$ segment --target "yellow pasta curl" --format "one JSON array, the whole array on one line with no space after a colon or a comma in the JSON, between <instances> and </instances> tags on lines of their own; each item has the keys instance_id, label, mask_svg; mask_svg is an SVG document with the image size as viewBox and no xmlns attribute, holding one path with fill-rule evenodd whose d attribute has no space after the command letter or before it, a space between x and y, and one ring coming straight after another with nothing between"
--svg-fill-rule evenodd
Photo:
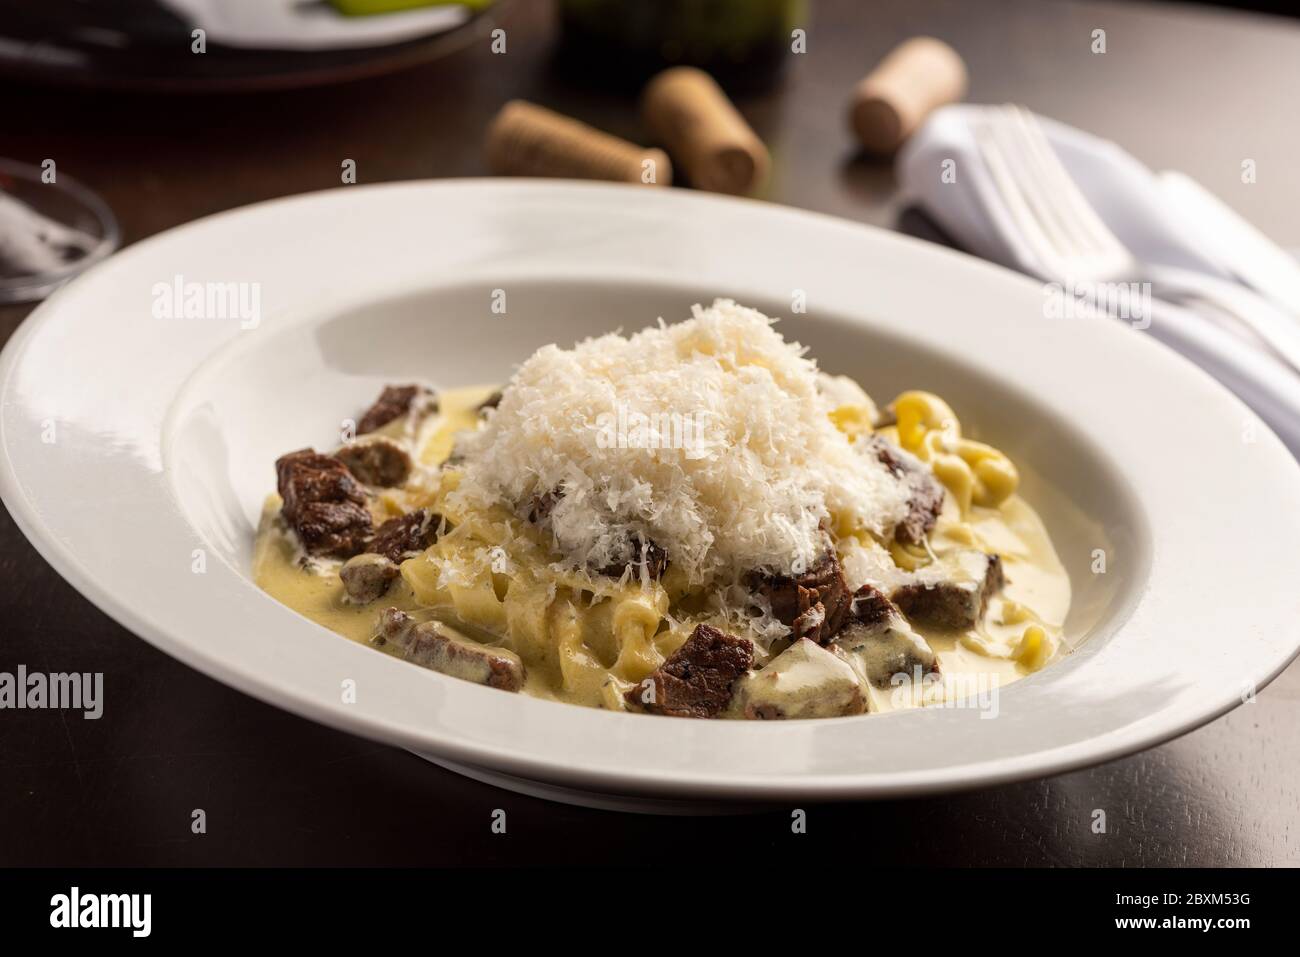
<instances>
[{"instance_id":1,"label":"yellow pasta curl","mask_svg":"<svg viewBox=\"0 0 1300 957\"><path fill-rule=\"evenodd\" d=\"M937 478L949 489L964 515L973 506L998 507L1017 490L1020 477L1013 463L1000 451L986 444L961 437L960 423L952 409L939 396L923 391L907 391L896 397L893 406L897 420L896 430L900 446L931 465Z\"/></svg>"},{"instance_id":2,"label":"yellow pasta curl","mask_svg":"<svg viewBox=\"0 0 1300 957\"><path fill-rule=\"evenodd\" d=\"M873 410L863 405L847 404L836 408L829 413L829 417L834 425L842 432L852 440L864 435L868 435L872 432L874 419Z\"/></svg>"}]
</instances>

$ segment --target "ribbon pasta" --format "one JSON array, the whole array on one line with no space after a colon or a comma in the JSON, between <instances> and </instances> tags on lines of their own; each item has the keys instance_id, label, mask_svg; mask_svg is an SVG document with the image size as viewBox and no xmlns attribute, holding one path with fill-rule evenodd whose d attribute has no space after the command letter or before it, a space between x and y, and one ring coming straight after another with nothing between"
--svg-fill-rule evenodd
<instances>
[{"instance_id":1,"label":"ribbon pasta","mask_svg":"<svg viewBox=\"0 0 1300 957\"><path fill-rule=\"evenodd\" d=\"M452 526L425 554L403 563L401 571L417 602L434 610L443 609L461 624L489 635L508 635L512 648L568 700L595 706L623 708L623 692L653 672L686 637L669 616L670 605L687 597L672 570L660 581L620 580L587 574L555 563L538 531L502 507L481 513L448 515ZM930 392L908 391L893 402L896 424L880 430L927 464L952 495L965 519L973 506L996 508L1015 493L1019 475L1008 458L994 447L962 437L959 420L945 401ZM874 411L848 404L832 411L832 420L849 435L870 434ZM891 541L887 547L896 566L911 571L929 564L933 557L926 544L907 546ZM454 468L425 504L446 515L446 494L458 486Z\"/></svg>"}]
</instances>

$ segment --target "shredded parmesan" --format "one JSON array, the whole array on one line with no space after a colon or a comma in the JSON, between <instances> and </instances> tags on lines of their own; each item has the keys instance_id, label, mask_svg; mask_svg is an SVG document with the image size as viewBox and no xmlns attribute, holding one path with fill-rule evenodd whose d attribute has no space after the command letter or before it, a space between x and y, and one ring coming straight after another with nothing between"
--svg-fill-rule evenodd
<instances>
[{"instance_id":1,"label":"shredded parmesan","mask_svg":"<svg viewBox=\"0 0 1300 957\"><path fill-rule=\"evenodd\" d=\"M454 495L473 508L501 503L548 526L560 553L574 565L595 568L641 559L647 541L663 549L692 586L734 583L756 568L787 574L813 565L825 548L825 527L885 533L905 515L907 490L874 456L858 450L828 417L845 393L832 397L803 346L786 342L762 313L721 298L681 323L653 326L628 337L612 334L586 340L567 350L551 344L539 350L518 369L484 427L460 441L462 480Z\"/></svg>"}]
</instances>

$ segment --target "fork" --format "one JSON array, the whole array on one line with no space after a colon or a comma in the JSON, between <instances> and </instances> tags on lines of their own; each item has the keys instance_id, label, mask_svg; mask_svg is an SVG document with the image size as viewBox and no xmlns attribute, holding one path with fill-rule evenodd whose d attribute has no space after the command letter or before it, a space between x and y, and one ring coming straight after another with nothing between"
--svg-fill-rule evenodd
<instances>
[{"instance_id":1,"label":"fork","mask_svg":"<svg viewBox=\"0 0 1300 957\"><path fill-rule=\"evenodd\" d=\"M1239 321L1281 356L1294 369L1300 372L1300 327L1293 318L1253 292L1228 281L1177 268L1142 263L1128 250L1092 207L1062 163L1034 114L1017 104L989 108L975 127L976 142L1002 206L989 209L992 216L1011 219L1001 224L1015 256L1025 270L1047 281L1066 281L1072 288L1082 284L1109 285L1120 297L1134 283L1149 283L1154 297L1183 305L1206 304Z\"/></svg>"}]
</instances>

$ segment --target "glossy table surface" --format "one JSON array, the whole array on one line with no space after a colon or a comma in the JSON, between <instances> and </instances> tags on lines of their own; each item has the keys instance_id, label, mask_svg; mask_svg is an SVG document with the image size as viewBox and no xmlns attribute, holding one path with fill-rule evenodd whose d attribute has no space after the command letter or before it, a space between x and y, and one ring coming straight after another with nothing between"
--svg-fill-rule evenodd
<instances>
[{"instance_id":1,"label":"glossy table surface","mask_svg":"<svg viewBox=\"0 0 1300 957\"><path fill-rule=\"evenodd\" d=\"M522 797L465 779L400 751L317 726L232 691L162 655L100 613L47 567L4 513L0 518L0 670L104 672L106 706L98 722L59 711L0 711L0 865L381 864L628 863L677 842L747 860L860 853L873 864L1300 865L1300 667L1292 667L1248 705L1191 734L1137 756L1063 776L939 798L809 808L807 834L792 834L790 809L730 817L649 817L588 810ZM1300 84L1300 24L1180 5L940 0L823 0L812 5L807 54L793 58L781 85L738 102L775 154L766 199L929 235L929 227L905 211L889 167L857 157L844 123L843 102L854 83L894 42L927 32L952 41L970 65L972 102L1013 101L1120 142L1153 167L1184 169L1286 246L1300 246L1300 179L1292 175L1300 144L1292 97ZM485 174L480 148L485 125L503 100L534 99L631 138L642 136L627 96L557 80L549 62L555 34L548 4L520 2L505 15L509 53L497 58L484 43L413 71L332 89L199 99L124 97L8 87L0 155L34 163L50 157L109 201L129 243L203 215L262 199L338 186L341 161L355 159L360 182ZM10 336L29 308L0 306L0 335ZM1089 52L1094 29L1107 30L1107 53ZM1257 182L1240 182L1244 159L1256 162ZM206 834L190 830L195 809L206 812ZM505 835L490 827L498 808L508 815ZM1105 811L1105 833L1093 830L1097 809Z\"/></svg>"}]
</instances>

